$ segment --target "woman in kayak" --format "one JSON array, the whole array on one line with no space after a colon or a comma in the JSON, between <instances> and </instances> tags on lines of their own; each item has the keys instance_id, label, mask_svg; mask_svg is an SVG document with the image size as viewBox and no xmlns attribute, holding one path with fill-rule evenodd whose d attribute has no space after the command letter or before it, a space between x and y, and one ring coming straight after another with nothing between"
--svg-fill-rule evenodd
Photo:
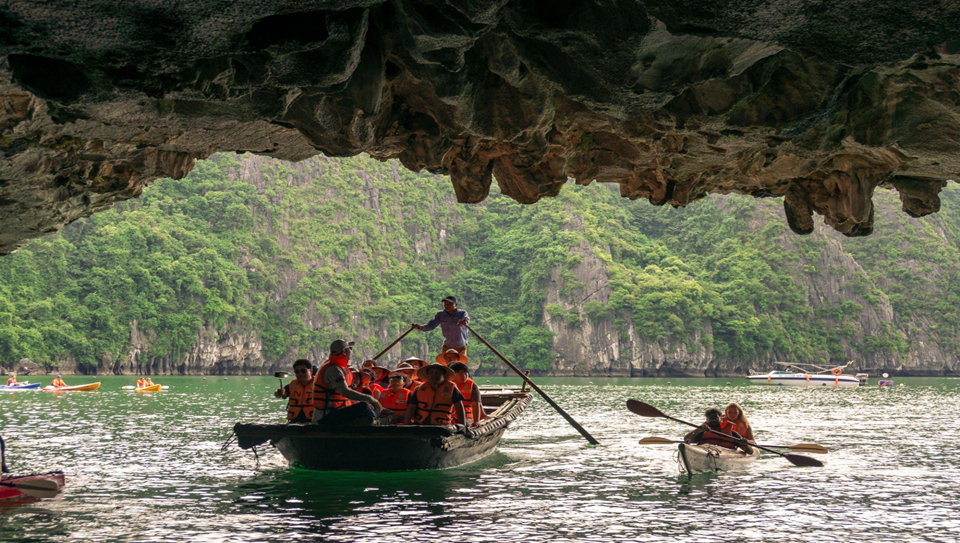
<instances>
[{"instance_id":1,"label":"woman in kayak","mask_svg":"<svg viewBox=\"0 0 960 543\"><path fill-rule=\"evenodd\" d=\"M741 449L745 454L749 455L753 453L753 449L743 440L743 436L733 429L733 424L721 422L721 411L716 408L708 408L705 413L706 421L699 427L688 433L682 440L686 443L693 443L699 445L714 445L729 449Z\"/></svg>"},{"instance_id":2,"label":"woman in kayak","mask_svg":"<svg viewBox=\"0 0 960 543\"><path fill-rule=\"evenodd\" d=\"M6 386L16 386L17 384L17 378L15 373L13 373L7 381Z\"/></svg>"},{"instance_id":3,"label":"woman in kayak","mask_svg":"<svg viewBox=\"0 0 960 543\"><path fill-rule=\"evenodd\" d=\"M724 414L721 419L721 423L725 425L731 425L736 432L751 442L755 440L752 428L742 408L736 402L732 402L726 406Z\"/></svg>"}]
</instances>

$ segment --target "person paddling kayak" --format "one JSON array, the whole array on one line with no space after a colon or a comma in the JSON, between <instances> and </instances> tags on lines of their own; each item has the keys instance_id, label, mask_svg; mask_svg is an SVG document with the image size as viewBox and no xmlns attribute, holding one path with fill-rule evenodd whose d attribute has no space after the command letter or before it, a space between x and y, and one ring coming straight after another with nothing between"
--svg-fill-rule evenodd
<instances>
[{"instance_id":1,"label":"person paddling kayak","mask_svg":"<svg viewBox=\"0 0 960 543\"><path fill-rule=\"evenodd\" d=\"M750 442L754 442L755 439L752 428L742 408L736 402L732 402L726 406L724 414L721 418L721 423L732 425L734 430Z\"/></svg>"},{"instance_id":2,"label":"person paddling kayak","mask_svg":"<svg viewBox=\"0 0 960 543\"><path fill-rule=\"evenodd\" d=\"M716 408L708 408L705 413L706 420L700 427L693 430L684 437L683 441L687 443L694 443L698 445L705 445L710 444L729 449L742 449L746 455L752 454L753 450L739 433L735 431L732 424L725 424L721 422L721 411ZM725 434L733 436L734 440L719 434Z\"/></svg>"},{"instance_id":3,"label":"person paddling kayak","mask_svg":"<svg viewBox=\"0 0 960 543\"><path fill-rule=\"evenodd\" d=\"M69 386L62 380L62 375L58 374L55 379L54 378L51 382L51 386L59 388L65 387Z\"/></svg>"},{"instance_id":4,"label":"person paddling kayak","mask_svg":"<svg viewBox=\"0 0 960 543\"><path fill-rule=\"evenodd\" d=\"M5 386L15 386L19 383L17 383L17 378L16 373L13 373L7 381Z\"/></svg>"}]
</instances>

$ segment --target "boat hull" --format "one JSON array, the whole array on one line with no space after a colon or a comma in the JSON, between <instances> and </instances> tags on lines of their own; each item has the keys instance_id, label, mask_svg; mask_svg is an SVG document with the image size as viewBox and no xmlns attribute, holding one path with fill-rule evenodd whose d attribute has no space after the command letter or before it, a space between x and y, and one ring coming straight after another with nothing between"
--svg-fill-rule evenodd
<instances>
[{"instance_id":1,"label":"boat hull","mask_svg":"<svg viewBox=\"0 0 960 543\"><path fill-rule=\"evenodd\" d=\"M752 375L747 378L751 383L765 385L776 385L810 387L856 387L860 386L860 381L854 377L846 375L835 376L831 375L813 374L809 375L803 374L797 374L773 376L765 374L763 375Z\"/></svg>"},{"instance_id":2,"label":"boat hull","mask_svg":"<svg viewBox=\"0 0 960 543\"><path fill-rule=\"evenodd\" d=\"M476 429L467 429L461 426L327 426L315 424L237 424L234 428L240 447L245 449L269 442L281 453L291 466L320 470L377 471L430 470L452 468L476 461L494 452L509 424L519 416L532 399L529 393L510 393L508 398L484 398L484 406L499 405L493 416Z\"/></svg>"},{"instance_id":3,"label":"boat hull","mask_svg":"<svg viewBox=\"0 0 960 543\"><path fill-rule=\"evenodd\" d=\"M65 476L63 472L57 471L44 474L39 474L19 476L0 477L0 482L21 482L19 483L42 480L54 481L61 490L65 485ZM17 489L12 487L0 485L0 504L4 504L21 500L34 500L37 499L24 494Z\"/></svg>"},{"instance_id":4,"label":"boat hull","mask_svg":"<svg viewBox=\"0 0 960 543\"><path fill-rule=\"evenodd\" d=\"M80 391L90 391L95 390L101 386L101 382L91 383L82 385L63 387L57 387L49 386L41 388L44 391L57 392Z\"/></svg>"},{"instance_id":5,"label":"boat hull","mask_svg":"<svg viewBox=\"0 0 960 543\"><path fill-rule=\"evenodd\" d=\"M728 449L714 445L697 445L682 443L678 445L680 458L687 473L692 474L720 471L726 471L743 468L755 462L760 457L760 450L754 447L752 455L746 455L742 451Z\"/></svg>"},{"instance_id":6,"label":"boat hull","mask_svg":"<svg viewBox=\"0 0 960 543\"><path fill-rule=\"evenodd\" d=\"M14 386L0 385L0 391L7 391L30 390L35 390L40 388L40 383L33 383L29 384L18 385Z\"/></svg>"},{"instance_id":7,"label":"boat hull","mask_svg":"<svg viewBox=\"0 0 960 543\"><path fill-rule=\"evenodd\" d=\"M146 387L135 388L134 390L139 393L146 392L156 392L161 390L162 386L162 385L157 384L159 385L154 385Z\"/></svg>"}]
</instances>

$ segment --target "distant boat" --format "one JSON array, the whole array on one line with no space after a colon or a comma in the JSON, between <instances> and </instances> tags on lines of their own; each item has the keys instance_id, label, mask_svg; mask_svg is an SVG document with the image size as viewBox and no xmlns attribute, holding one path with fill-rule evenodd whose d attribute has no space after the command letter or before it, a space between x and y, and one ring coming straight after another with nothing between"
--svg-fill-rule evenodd
<instances>
[{"instance_id":1,"label":"distant boat","mask_svg":"<svg viewBox=\"0 0 960 543\"><path fill-rule=\"evenodd\" d=\"M812 373L801 373L785 371L772 371L766 374L759 374L751 375L747 377L752 383L768 385L813 386L857 387L861 385L860 379L856 377L847 375L818 374Z\"/></svg>"},{"instance_id":2,"label":"distant boat","mask_svg":"<svg viewBox=\"0 0 960 543\"><path fill-rule=\"evenodd\" d=\"M30 383L25 382L14 385L4 385L0 386L0 391L11 391L26 390L37 389L40 387L40 383Z\"/></svg>"}]
</instances>

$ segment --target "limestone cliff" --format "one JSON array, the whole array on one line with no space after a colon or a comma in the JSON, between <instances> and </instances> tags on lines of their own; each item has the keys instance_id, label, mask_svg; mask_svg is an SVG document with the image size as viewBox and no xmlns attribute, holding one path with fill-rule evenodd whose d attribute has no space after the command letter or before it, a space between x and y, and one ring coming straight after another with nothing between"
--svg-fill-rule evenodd
<instances>
[{"instance_id":1,"label":"limestone cliff","mask_svg":"<svg viewBox=\"0 0 960 543\"><path fill-rule=\"evenodd\" d=\"M495 179L501 192L525 204L556 195L568 178L617 184L623 197L682 207L713 192L782 197L786 221L796 233L812 233L816 213L841 234L860 237L874 230L873 192L881 186L899 191L903 211L915 217L938 211L943 184L958 173L960 51L955 36L960 10L955 2L734 0L729 2L640 0L568 1L516 0L313 0L290 3L249 0L227 2L25 0L0 4L0 254L11 252L24 240L55 232L72 221L136 196L156 177L184 177L197 160L218 151L247 151L296 161L315 155L352 156L364 152L379 159L397 158L407 169L448 174L459 202L482 202Z\"/></svg>"},{"instance_id":2,"label":"limestone cliff","mask_svg":"<svg viewBox=\"0 0 960 543\"><path fill-rule=\"evenodd\" d=\"M285 369L301 355L322 361L328 342L340 335L358 340L358 357L370 357L415 322L423 322L438 309L437 299L453 292L463 299L479 331L516 362L540 374L618 376L741 375L777 361L839 363L854 359L855 367L901 374L958 374L958 266L960 254L960 192L950 188L943 193L948 204L940 215L916 220L899 213L893 192L877 194L877 235L850 239L819 223L810 236L796 237L783 226L783 212L773 201L715 195L679 212L629 204L604 187L567 187L559 196L534 207L522 207L496 193L482 206L457 205L455 193L437 176L412 174L395 163L317 157L294 164L249 154L203 162L185 181L160 183L157 194L66 229L58 239L40 240L0 261L0 359L19 360L30 348L49 356L29 355L52 369L119 374L263 374ZM414 332L382 360L391 365L405 356L433 357L440 335ZM495 357L471 340L471 366L483 375L506 373Z\"/></svg>"}]
</instances>

